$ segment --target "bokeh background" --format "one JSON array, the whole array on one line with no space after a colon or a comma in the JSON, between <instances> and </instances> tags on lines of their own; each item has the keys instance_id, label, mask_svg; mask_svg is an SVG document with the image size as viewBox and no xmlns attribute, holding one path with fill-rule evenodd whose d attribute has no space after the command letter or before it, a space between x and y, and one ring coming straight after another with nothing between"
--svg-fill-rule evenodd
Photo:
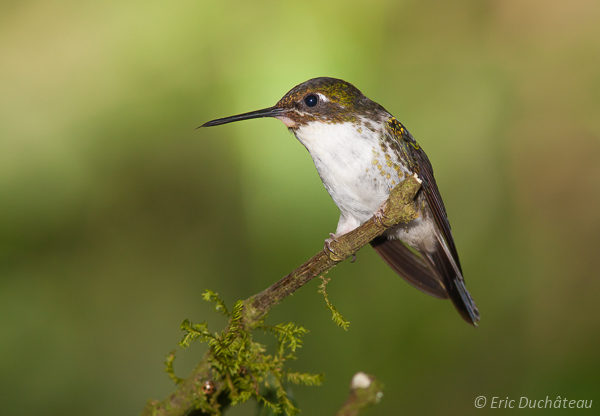
<instances>
[{"instance_id":1,"label":"bokeh background","mask_svg":"<svg viewBox=\"0 0 600 416\"><path fill-rule=\"evenodd\" d=\"M0 2L0 409L2 415L129 415L139 413L148 398L162 399L175 388L164 372L163 357L179 342L181 320L208 321L215 332L226 324L199 296L206 287L218 292L229 304L257 293L316 253L337 223L338 211L320 182L308 153L278 121L266 119L195 131L206 120L270 106L295 85L318 75L347 79L403 122L430 155L449 214L468 285L482 313L481 326L476 330L464 323L449 303L428 297L403 282L366 246L354 264L343 263L330 272L329 297L351 325L347 333L334 325L314 280L273 310L269 323L293 321L310 329L293 369L327 374L323 387L296 387L294 392L304 415L332 415L346 398L351 377L357 370L374 374L386 384L385 397L368 415L490 413L473 407L476 396L588 399L600 406L600 278L600 2L595 0L413 1L112 1L94 2L30 0ZM183 378L203 353L199 345L178 353L175 370ZM230 412L239 415L254 415L253 403Z\"/></svg>"}]
</instances>

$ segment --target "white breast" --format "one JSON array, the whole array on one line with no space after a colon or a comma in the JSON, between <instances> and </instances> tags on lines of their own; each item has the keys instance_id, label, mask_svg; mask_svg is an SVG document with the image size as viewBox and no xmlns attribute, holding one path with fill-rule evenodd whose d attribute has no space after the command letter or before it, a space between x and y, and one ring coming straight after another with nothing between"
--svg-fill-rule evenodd
<instances>
[{"instance_id":1,"label":"white breast","mask_svg":"<svg viewBox=\"0 0 600 416\"><path fill-rule=\"evenodd\" d=\"M295 130L296 138L308 149L324 185L341 212L340 220L336 234L343 234L355 228L370 218L387 198L392 187L400 181L397 171L392 168L392 164L400 162L392 154L386 159L380 146L380 137L382 132L376 130L370 122L366 121L361 126L349 122L336 124L320 122L311 122Z\"/></svg>"}]
</instances>

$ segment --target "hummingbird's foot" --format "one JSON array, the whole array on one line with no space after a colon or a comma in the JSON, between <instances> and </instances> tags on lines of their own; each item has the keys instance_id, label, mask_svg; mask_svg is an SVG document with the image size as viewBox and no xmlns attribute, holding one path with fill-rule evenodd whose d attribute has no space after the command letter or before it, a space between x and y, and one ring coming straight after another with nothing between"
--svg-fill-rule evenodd
<instances>
[{"instance_id":1,"label":"hummingbird's foot","mask_svg":"<svg viewBox=\"0 0 600 416\"><path fill-rule=\"evenodd\" d=\"M339 236L343 235L343 233L337 234L330 233L330 238L326 239L324 243L324 251L327 256L332 260L336 262L341 262L344 258L339 255L336 249L340 249L343 252L345 249L341 245L337 238ZM335 247L331 247L332 243L336 243Z\"/></svg>"},{"instance_id":2,"label":"hummingbird's foot","mask_svg":"<svg viewBox=\"0 0 600 416\"><path fill-rule=\"evenodd\" d=\"M331 243L335 241L336 243L340 242L338 241L335 234L334 233L330 233L330 238L326 239L324 243L324 251L326 252L330 252L334 254L335 254L335 252L330 246Z\"/></svg>"},{"instance_id":3,"label":"hummingbird's foot","mask_svg":"<svg viewBox=\"0 0 600 416\"><path fill-rule=\"evenodd\" d=\"M387 225L382 221L390 219L385 215L385 210L387 205L387 201L385 201L380 207L373 215L373 221L383 227L387 227Z\"/></svg>"},{"instance_id":4,"label":"hummingbird's foot","mask_svg":"<svg viewBox=\"0 0 600 416\"><path fill-rule=\"evenodd\" d=\"M331 243L335 242L339 244L339 242L337 238L335 238L344 234L338 234L338 235L331 233L330 234L330 238L326 239L324 243L324 251L329 257L335 261L340 261L343 259L339 257L337 252L331 247ZM356 259L356 253L353 253L351 263L354 263Z\"/></svg>"}]
</instances>

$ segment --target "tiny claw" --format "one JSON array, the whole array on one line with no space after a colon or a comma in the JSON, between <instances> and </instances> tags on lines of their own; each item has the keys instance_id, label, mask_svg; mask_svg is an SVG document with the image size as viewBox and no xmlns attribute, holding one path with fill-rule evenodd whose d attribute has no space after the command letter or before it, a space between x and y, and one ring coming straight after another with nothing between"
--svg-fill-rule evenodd
<instances>
[{"instance_id":1,"label":"tiny claw","mask_svg":"<svg viewBox=\"0 0 600 416\"><path fill-rule=\"evenodd\" d=\"M334 233L330 233L330 238L326 239L324 243L324 251L326 252L328 251L334 254L336 254L334 250L330 247L330 244L335 241L336 243L340 242L338 241L335 234Z\"/></svg>"},{"instance_id":2,"label":"tiny claw","mask_svg":"<svg viewBox=\"0 0 600 416\"><path fill-rule=\"evenodd\" d=\"M351 263L354 263L356 260L356 253L354 253L352 258Z\"/></svg>"},{"instance_id":3,"label":"tiny claw","mask_svg":"<svg viewBox=\"0 0 600 416\"><path fill-rule=\"evenodd\" d=\"M382 227L386 227L386 226L383 222L384 219L389 219L385 214L385 209L387 205L387 201L381 205L381 207L373 214L373 218L374 222L379 223Z\"/></svg>"}]
</instances>

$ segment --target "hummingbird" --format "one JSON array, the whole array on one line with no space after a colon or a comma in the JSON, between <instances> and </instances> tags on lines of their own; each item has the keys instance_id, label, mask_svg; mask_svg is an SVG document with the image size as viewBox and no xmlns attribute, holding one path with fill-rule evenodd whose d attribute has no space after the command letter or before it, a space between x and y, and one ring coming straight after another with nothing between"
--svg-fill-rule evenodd
<instances>
[{"instance_id":1,"label":"hummingbird","mask_svg":"<svg viewBox=\"0 0 600 416\"><path fill-rule=\"evenodd\" d=\"M450 299L462 318L475 327L480 318L478 310L466 287L446 210L436 183L431 164L423 149L404 126L382 106L368 98L352 84L340 79L325 77L311 79L294 87L272 107L210 121L199 127L210 127L243 120L268 117L280 119L309 152L324 186L339 209L340 216L336 231L325 243L325 248L334 239L353 230L378 213L387 199L392 188L408 176L416 175L421 181L421 187L414 199L419 216L408 223L393 226L370 243L379 255L394 271L411 285L427 294L440 299Z\"/></svg>"}]
</instances>

